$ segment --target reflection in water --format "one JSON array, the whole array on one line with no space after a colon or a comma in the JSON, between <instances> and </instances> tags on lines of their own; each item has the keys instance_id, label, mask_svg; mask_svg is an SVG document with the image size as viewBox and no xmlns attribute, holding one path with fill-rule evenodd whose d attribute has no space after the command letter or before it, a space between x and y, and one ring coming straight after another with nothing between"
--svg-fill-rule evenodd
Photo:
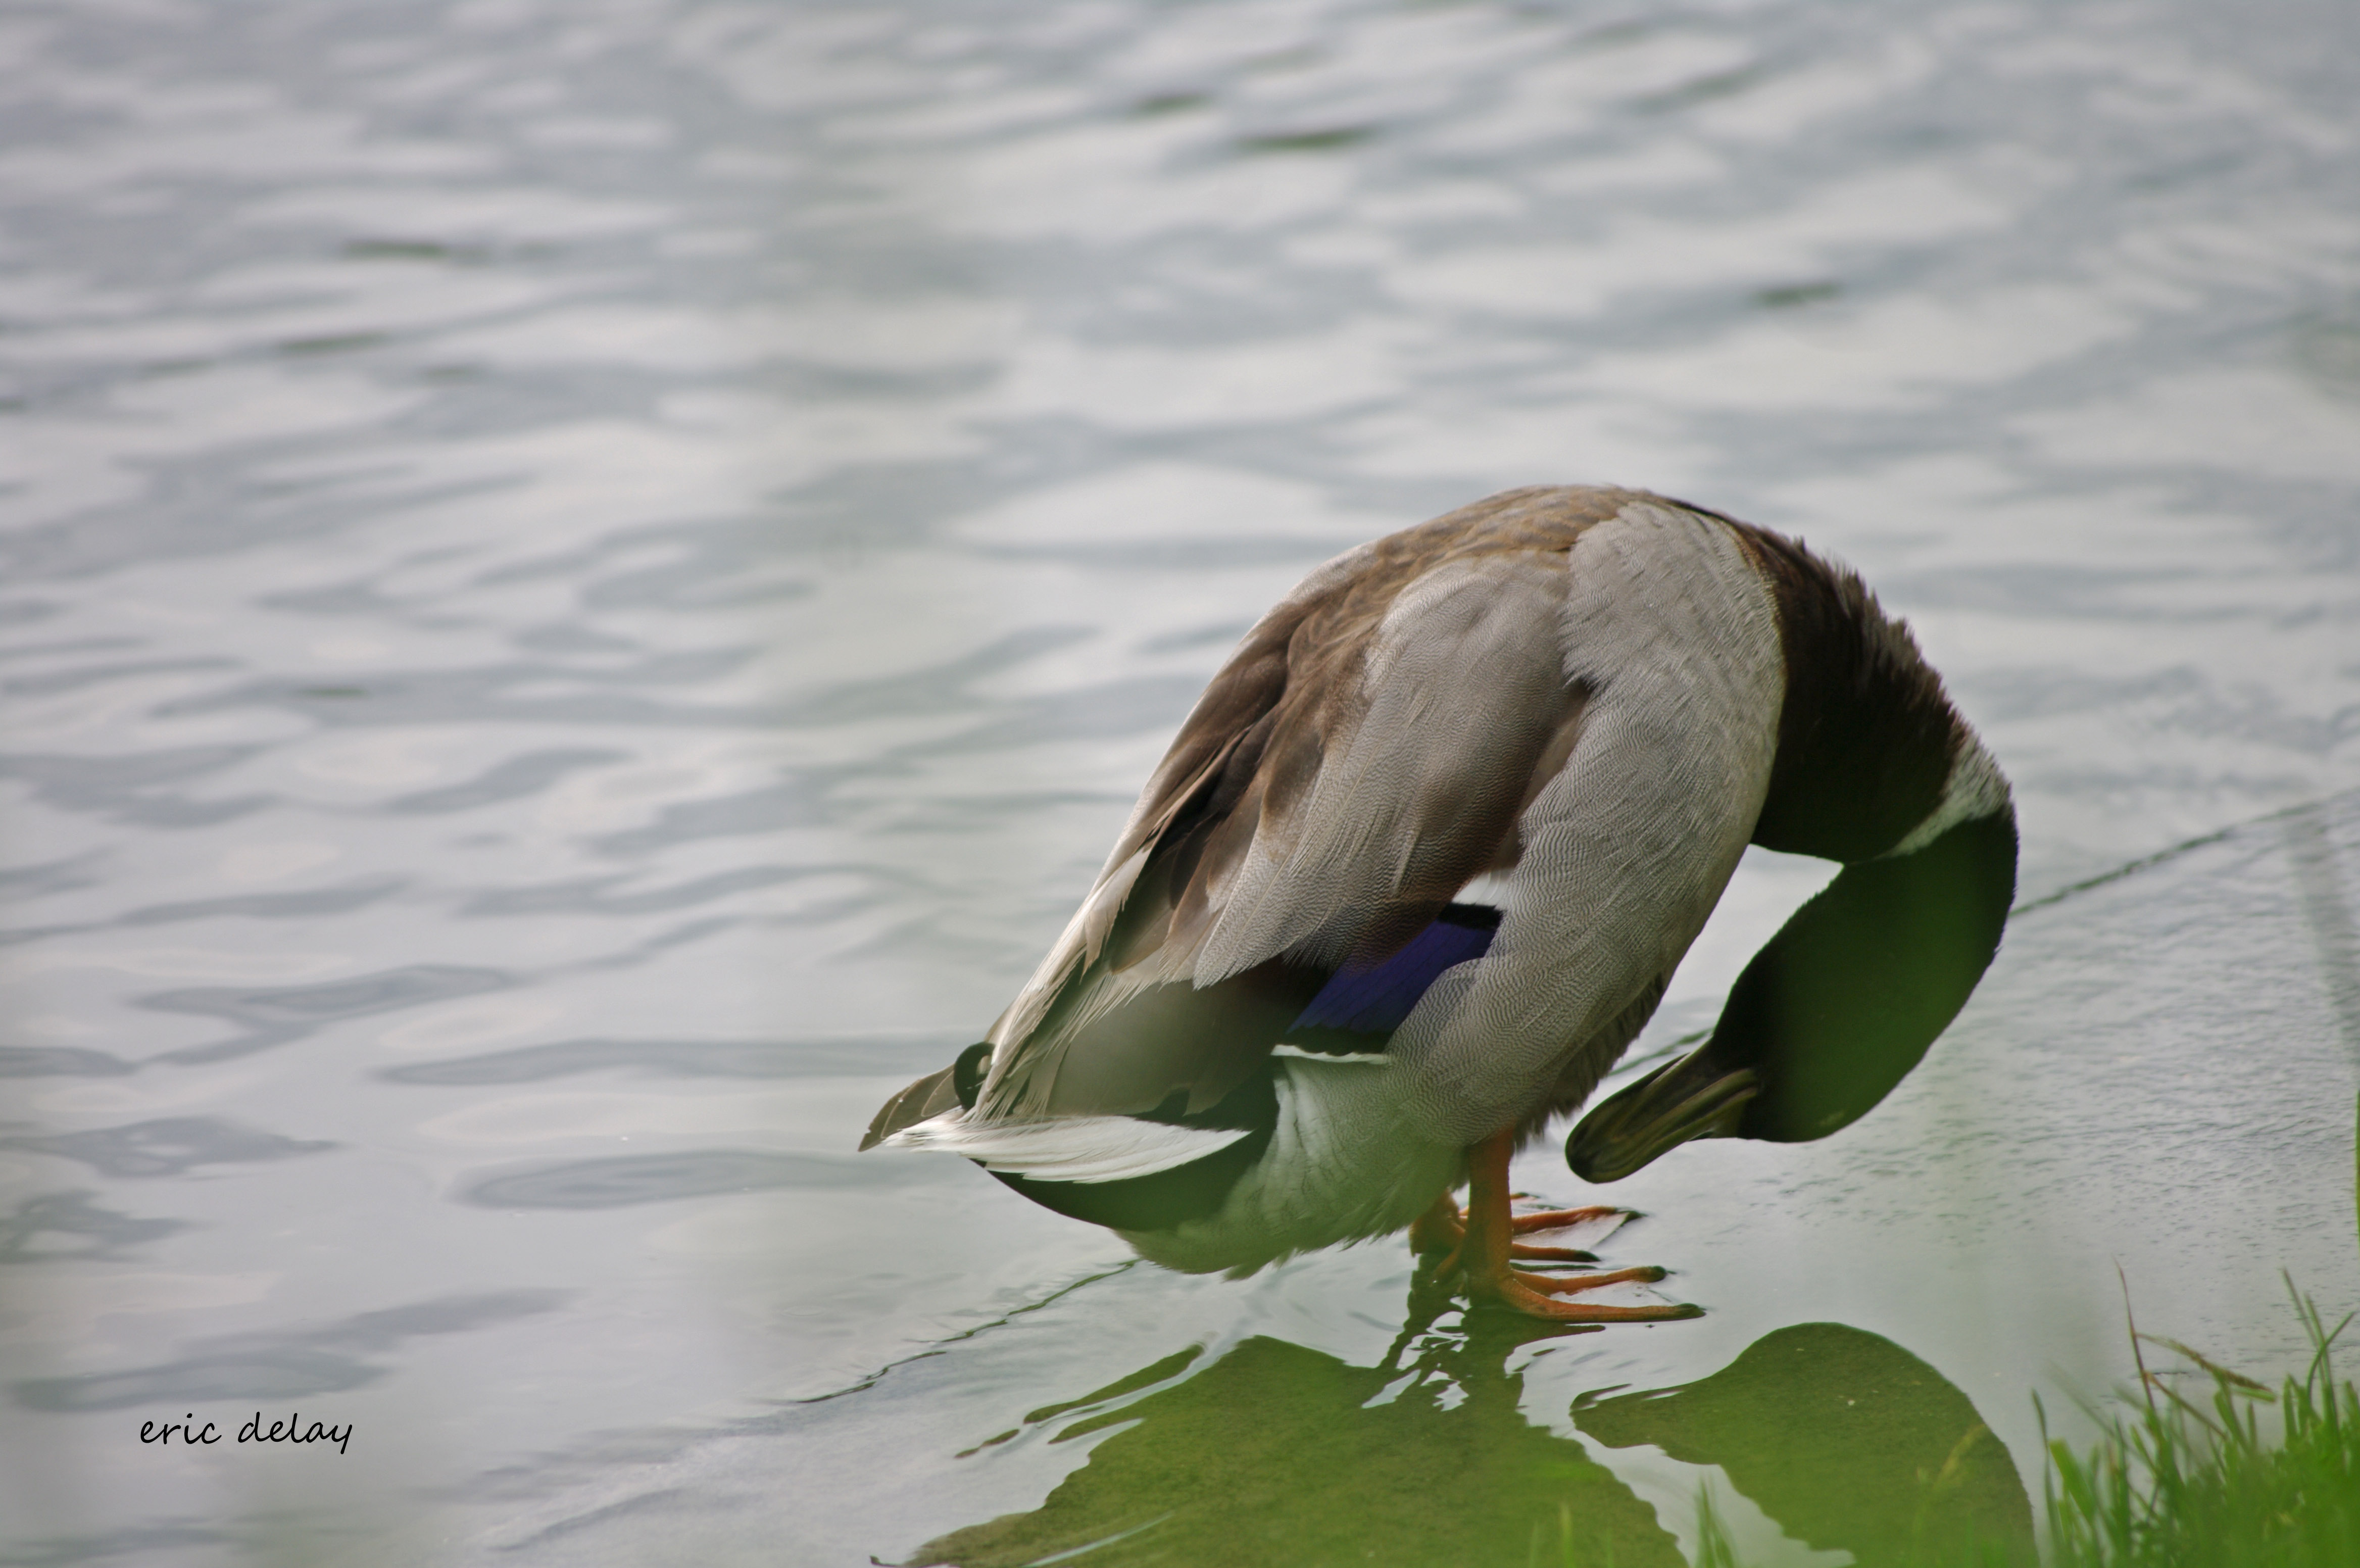
<instances>
[{"instance_id":1,"label":"reflection in water","mask_svg":"<svg viewBox=\"0 0 2360 1568\"><path fill-rule=\"evenodd\" d=\"M164 1218L142 1218L104 1208L88 1192L71 1190L38 1195L22 1201L11 1216L0 1217L0 1264L45 1262L70 1258L85 1261L116 1259L136 1246L191 1228L184 1222Z\"/></svg>"},{"instance_id":2,"label":"reflection in water","mask_svg":"<svg viewBox=\"0 0 2360 1568\"><path fill-rule=\"evenodd\" d=\"M1051 1442L1125 1423L1035 1510L956 1531L921 1548L912 1563L1010 1568L1094 1544L1093 1564L1157 1562L1293 1564L1334 1562L1430 1565L1496 1559L1502 1544L1546 1540L1552 1558L1568 1523L1598 1559L1631 1568L1685 1561L1647 1506L1576 1443L1532 1424L1518 1408L1523 1380L1502 1365L1514 1340L1468 1338L1424 1356L1412 1368L1352 1366L1319 1352L1268 1337L1252 1337L1194 1376L1127 1405L1116 1402L1153 1376L1179 1372L1178 1357L1073 1402L1032 1413L1028 1424L1079 1413Z\"/></svg>"},{"instance_id":3,"label":"reflection in water","mask_svg":"<svg viewBox=\"0 0 2360 1568\"><path fill-rule=\"evenodd\" d=\"M1812 1322L1782 1329L1760 1338L1726 1368L1680 1388L1578 1401L1572 1416L1579 1430L1613 1449L1650 1443L1683 1463L1720 1465L1733 1486L1794 1537L1818 1548L1849 1550L1864 1564L1902 1561L1915 1541L1994 1541L2031 1552L2030 1503L2011 1458L1962 1393L1925 1363L1877 1335L1839 1324Z\"/></svg>"},{"instance_id":4,"label":"reflection in water","mask_svg":"<svg viewBox=\"0 0 2360 1568\"><path fill-rule=\"evenodd\" d=\"M1516 1453L1585 1449L1674 1516L1692 1490L1566 1420L1584 1387L1690 1386L1778 1324L1830 1317L1887 1331L1968 1389L2031 1476L2031 1388L2123 1379L2113 1258L2161 1326L2259 1371L2304 1355L2277 1280L2356 1300L2352 1151L2360 763L2351 630L2360 610L2360 280L2349 3L1907 1L1870 29L1831 0L1677 7L1401 5L1390 0L882 0L10 3L0 46L0 1562L158 1565L269 1559L439 1564L854 1563L1025 1508L1098 1449L1094 1475L1173 1421L1050 1447L1076 1412L967 1461L951 1454L1039 1405L1202 1343L1136 1406L1261 1332L1340 1357L1319 1421L1350 1429L1398 1312L1400 1249L1331 1253L1249 1284L1134 1271L981 1332L1120 1255L1103 1234L982 1190L966 1164L833 1163L880 1094L949 1059L1061 927L1164 740L1258 606L1346 543L1503 485L1608 478L1713 498L1852 561L1908 616L2020 790L2032 897L2136 861L2138 872L2024 913L1970 1014L1877 1114L1822 1145L1704 1144L1630 1179L1699 1330L1593 1336L1525 1363ZM136 1431L216 1393L237 1422L267 1391L360 1428L333 1485L249 1452L164 1464ZM1819 883L1767 857L1744 868L1633 1058L1706 1027L1744 959ZM1471 1369L1389 1419L1478 1425ZM1519 1179L1579 1202L1551 1150ZM2312 799L2315 824L2222 829ZM530 1314L449 1305L564 1291Z\"/></svg>"},{"instance_id":5,"label":"reflection in water","mask_svg":"<svg viewBox=\"0 0 2360 1568\"><path fill-rule=\"evenodd\" d=\"M2322 805L2288 814L2279 822L2316 957L2319 975L2344 1042L2360 1063L2360 939L2337 868L2335 849L2328 832L2328 813Z\"/></svg>"},{"instance_id":6,"label":"reflection in water","mask_svg":"<svg viewBox=\"0 0 2360 1568\"><path fill-rule=\"evenodd\" d=\"M466 1185L458 1195L463 1201L491 1209L608 1209L713 1194L814 1187L846 1188L858 1183L845 1161L814 1157L770 1155L752 1151L714 1149L645 1156L611 1157L490 1176Z\"/></svg>"},{"instance_id":7,"label":"reflection in water","mask_svg":"<svg viewBox=\"0 0 2360 1568\"><path fill-rule=\"evenodd\" d=\"M295 1139L213 1117L167 1117L115 1127L47 1136L21 1135L0 1139L0 1147L49 1154L83 1162L104 1176L117 1178L177 1177L199 1166L281 1159L334 1148L331 1141Z\"/></svg>"},{"instance_id":8,"label":"reflection in water","mask_svg":"<svg viewBox=\"0 0 2360 1568\"><path fill-rule=\"evenodd\" d=\"M226 1400L287 1398L346 1391L376 1382L388 1372L379 1358L421 1337L464 1333L556 1310L565 1303L568 1291L525 1289L450 1296L359 1314L311 1330L223 1335L169 1363L109 1373L26 1380L12 1389L18 1404L40 1411L104 1411Z\"/></svg>"},{"instance_id":9,"label":"reflection in water","mask_svg":"<svg viewBox=\"0 0 2360 1568\"><path fill-rule=\"evenodd\" d=\"M1258 1335L1176 1384L1200 1353L1186 1350L1085 1397L1034 1411L984 1450L1071 1415L1051 1443L1116 1429L1038 1508L955 1531L921 1547L910 1563L1013 1568L1087 1550L1093 1564L1148 1563L1451 1564L1523 1560L1640 1566L1686 1561L1651 1507L1579 1442L1534 1424L1522 1409L1523 1373L1506 1370L1508 1354L1544 1332L1478 1320L1464 1335L1430 1336L1407 1367L1396 1364L1416 1324L1382 1365L1360 1368L1306 1347ZM1797 1324L1763 1337L1723 1370L1684 1387L1578 1402L1575 1425L1611 1450L1649 1443L1687 1464L1715 1465L1790 1537L1874 1564L1905 1561L1915 1543L1993 1542L2005 1557L2031 1560L2030 1504L2010 1457L1961 1392L1890 1341L1841 1324Z\"/></svg>"},{"instance_id":10,"label":"reflection in water","mask_svg":"<svg viewBox=\"0 0 2360 1568\"><path fill-rule=\"evenodd\" d=\"M218 1018L245 1031L224 1040L163 1053L157 1059L188 1065L226 1060L300 1041L330 1022L452 1001L505 988L509 980L497 971L475 966L421 963L321 984L276 988L200 987L154 993L141 998L140 1004L155 1011Z\"/></svg>"}]
</instances>

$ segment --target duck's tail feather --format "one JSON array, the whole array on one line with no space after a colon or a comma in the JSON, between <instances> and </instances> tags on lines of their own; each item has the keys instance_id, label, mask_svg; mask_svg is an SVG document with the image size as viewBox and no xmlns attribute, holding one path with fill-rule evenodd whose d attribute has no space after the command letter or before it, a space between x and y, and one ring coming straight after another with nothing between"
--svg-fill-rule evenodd
<instances>
[{"instance_id":1,"label":"duck's tail feather","mask_svg":"<svg viewBox=\"0 0 2360 1568\"><path fill-rule=\"evenodd\" d=\"M1056 1182L1101 1183L1149 1176L1204 1158L1251 1135L1251 1128L1201 1128L1110 1115L1012 1121L979 1121L955 1108L904 1127L881 1139L885 1146L950 1152L975 1160L992 1172Z\"/></svg>"},{"instance_id":2,"label":"duck's tail feather","mask_svg":"<svg viewBox=\"0 0 2360 1568\"><path fill-rule=\"evenodd\" d=\"M890 1098L874 1116L858 1147L864 1151L885 1142L905 1129L948 1111L959 1108L961 1102L955 1081L956 1067L947 1067L913 1082Z\"/></svg>"}]
</instances>

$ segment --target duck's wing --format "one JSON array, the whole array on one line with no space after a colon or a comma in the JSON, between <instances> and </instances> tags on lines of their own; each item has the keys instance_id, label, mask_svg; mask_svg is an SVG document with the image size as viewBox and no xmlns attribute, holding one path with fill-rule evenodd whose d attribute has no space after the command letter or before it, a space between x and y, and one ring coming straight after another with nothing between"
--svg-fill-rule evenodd
<instances>
[{"instance_id":1,"label":"duck's wing","mask_svg":"<svg viewBox=\"0 0 2360 1568\"><path fill-rule=\"evenodd\" d=\"M1417 936L1470 880L1517 859L1517 818L1570 750L1589 693L1567 676L1563 649L1572 541L1612 510L1599 492L1517 492L1349 553L1316 573L1259 622L1211 684L1148 785L1090 894L998 1027L980 1105L987 1119L1207 1111L1251 1074L1337 970L1378 962Z\"/></svg>"},{"instance_id":2,"label":"duck's wing","mask_svg":"<svg viewBox=\"0 0 2360 1568\"><path fill-rule=\"evenodd\" d=\"M990 1062L962 1119L972 1124L1113 1115L1218 1125L1222 1099L1251 1078L1330 979L1380 963L1416 938L1470 880L1497 872L1502 919L1486 954L1443 970L1384 1045L1428 1130L1469 1145L1562 1097L1579 1098L1612 1058L1564 1078L1585 1041L1627 1039L1626 1014L1663 982L1716 900L1757 815L1775 740L1782 675L1775 620L1763 584L1724 522L1629 491L1514 491L1350 553L1317 571L1258 624L1207 691L1149 784L1089 896L990 1036ZM905 1107L940 1102L912 1086Z\"/></svg>"},{"instance_id":3,"label":"duck's wing","mask_svg":"<svg viewBox=\"0 0 2360 1568\"><path fill-rule=\"evenodd\" d=\"M1502 1127L1581 1102L1628 1042L1719 899L1757 823L1777 750L1786 677L1782 627L1768 585L1733 523L1650 496L1626 496L1612 520L1585 532L1569 554L1563 653L1567 679L1588 694L1574 742L1534 794L1516 825L1522 852L1502 890L1502 924L1482 961L1442 974L1393 1036L1387 1049L1415 1080L1404 1091L1426 1132L1470 1146Z\"/></svg>"}]
</instances>

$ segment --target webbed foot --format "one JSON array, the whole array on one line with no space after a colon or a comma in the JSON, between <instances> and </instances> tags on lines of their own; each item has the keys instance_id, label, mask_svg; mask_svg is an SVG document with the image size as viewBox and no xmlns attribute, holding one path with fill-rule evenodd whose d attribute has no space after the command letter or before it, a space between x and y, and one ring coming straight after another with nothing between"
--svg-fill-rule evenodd
<instances>
[{"instance_id":1,"label":"webbed foot","mask_svg":"<svg viewBox=\"0 0 2360 1568\"><path fill-rule=\"evenodd\" d=\"M1528 1245L1513 1239L1604 1218L1629 1217L1632 1212L1608 1206L1513 1213L1507 1184L1507 1166L1513 1140L1512 1129L1489 1138L1470 1151L1469 1204L1462 1212L1445 1195L1410 1227L1412 1246L1422 1255L1439 1254L1431 1274L1437 1280L1463 1275L1470 1299L1494 1301L1530 1316L1568 1322L1652 1321L1675 1321L1701 1315L1701 1309L1685 1302L1617 1306L1559 1299L1565 1296L1619 1283L1656 1283L1666 1277L1664 1269L1650 1266L1614 1270L1544 1273L1513 1267L1515 1260L1595 1263L1595 1255L1580 1249Z\"/></svg>"}]
</instances>

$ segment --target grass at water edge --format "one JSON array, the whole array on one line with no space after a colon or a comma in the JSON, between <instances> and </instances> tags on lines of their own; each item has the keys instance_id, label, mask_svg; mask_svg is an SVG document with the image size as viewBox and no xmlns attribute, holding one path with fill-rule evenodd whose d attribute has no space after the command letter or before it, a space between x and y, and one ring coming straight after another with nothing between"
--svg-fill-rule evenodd
<instances>
[{"instance_id":1,"label":"grass at water edge","mask_svg":"<svg viewBox=\"0 0 2360 1568\"><path fill-rule=\"evenodd\" d=\"M2334 1378L2332 1347L2356 1313L2329 1328L2315 1305L2289 1287L2314 1354L2303 1372L2274 1391L2180 1343L2130 1329L2140 1387L2113 1412L2094 1411L2103 1429L2098 1442L2082 1453L2048 1435L2046 1413L2036 1396L2046 1455L2047 1568L2354 1568L2360 1563L2360 1387ZM1920 1537L1902 1561L1863 1568L2031 1568L2020 1545ZM1699 1495L1697 1568L1744 1568L1707 1489ZM2166 1348L2212 1384L2209 1398L2182 1393L2170 1374L2149 1369L2144 1345ZM1928 1504L1939 1496L1942 1476L1921 1476ZM1565 1568L1590 1566L1573 1552L1562 1552ZM2276 1407L2278 1420L2265 1424L2263 1406Z\"/></svg>"}]
</instances>

